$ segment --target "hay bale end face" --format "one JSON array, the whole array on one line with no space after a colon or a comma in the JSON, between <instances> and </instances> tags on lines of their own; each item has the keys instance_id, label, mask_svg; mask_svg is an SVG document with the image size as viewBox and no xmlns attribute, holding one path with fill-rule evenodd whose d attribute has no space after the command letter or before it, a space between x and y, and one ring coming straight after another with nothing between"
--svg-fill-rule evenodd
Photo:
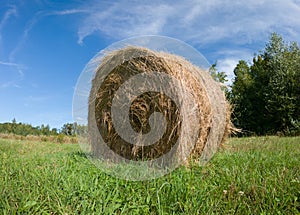
<instances>
[{"instance_id":1,"label":"hay bale end face","mask_svg":"<svg viewBox=\"0 0 300 215\"><path fill-rule=\"evenodd\" d=\"M175 159L179 162L187 162L192 157L208 159L229 133L230 127L230 110L219 84L212 79L208 72L202 70L181 57L167 53L154 51L140 47L127 47L107 54L102 60L95 73L89 98L88 126L91 149L94 155L108 161L117 154L117 158L134 161L158 159L164 155L169 154L166 159ZM163 116L165 124L163 129L158 127L157 131L164 130L163 134L152 144L145 143L134 144L122 136L113 121L113 105L118 103L121 108L124 98L131 102L126 114L130 124L121 128L125 136L134 130L135 134L127 138L138 142L137 138L150 133L155 127L155 117L151 118L157 111ZM148 77L154 76L172 77L168 79L163 79L160 83L156 81L152 83L148 78L134 86L122 87L133 78L144 74ZM133 99L131 91L143 92ZM124 88L126 93L120 96L117 91ZM148 87L153 87L154 91L144 91ZM187 99L194 102L181 103Z\"/></svg>"}]
</instances>

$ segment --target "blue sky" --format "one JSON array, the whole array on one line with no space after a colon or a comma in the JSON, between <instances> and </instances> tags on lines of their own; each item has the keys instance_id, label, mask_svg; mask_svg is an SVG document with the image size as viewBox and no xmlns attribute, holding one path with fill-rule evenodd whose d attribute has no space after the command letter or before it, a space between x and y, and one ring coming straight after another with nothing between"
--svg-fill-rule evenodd
<instances>
[{"instance_id":1,"label":"blue sky","mask_svg":"<svg viewBox=\"0 0 300 215\"><path fill-rule=\"evenodd\" d=\"M300 0L241 0L237 1L221 0L190 0L182 1L178 0L166 1L121 0L117 1L101 0L76 0L72 1L46 0L1 0L0 9L0 122L12 121L13 117L19 122L29 123L35 126L43 124L48 124L52 127L60 128L65 122L73 122L72 115L72 98L77 79L87 63L96 53L112 43L129 37L141 35L161 35L173 37L184 41L193 46L205 56L210 63L218 62L218 68L232 77L232 71L238 60L243 59L250 62L254 54L263 49L271 32L279 32L286 40L300 42Z\"/></svg>"}]
</instances>

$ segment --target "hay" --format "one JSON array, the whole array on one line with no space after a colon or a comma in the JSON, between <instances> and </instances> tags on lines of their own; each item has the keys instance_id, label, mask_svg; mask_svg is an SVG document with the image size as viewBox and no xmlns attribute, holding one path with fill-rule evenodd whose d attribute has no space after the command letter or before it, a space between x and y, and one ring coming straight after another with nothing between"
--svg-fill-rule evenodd
<instances>
[{"instance_id":1,"label":"hay","mask_svg":"<svg viewBox=\"0 0 300 215\"><path fill-rule=\"evenodd\" d=\"M91 147L94 156L109 160L113 157L116 158L134 161L155 160L169 153L161 162L167 159L172 161L175 157L178 162L187 162L193 157L208 160L229 133L230 127L230 109L227 105L224 94L221 90L220 85L212 79L210 75L181 57L163 52L157 52L141 47L128 47L106 54L98 68L93 79L89 99L88 127ZM112 108L114 102L122 102L123 97L115 95L123 84L131 78L140 74L153 74L156 72L173 77L175 81L164 82L161 90L143 93L132 100L128 113L131 128L127 127L122 127L125 133L131 129L138 134L145 135L154 129L151 125L151 115L156 112L160 112L166 121L165 132L154 144L132 144L120 136L112 118ZM173 94L183 98L189 98L192 102L187 103L188 107L181 107L178 103L182 100L175 101L169 95ZM184 90L174 87L175 84L182 86ZM183 124L183 119L187 120L189 124ZM167 88L169 94L164 92ZM143 86L137 86L137 90ZM151 83L146 83L151 87Z\"/></svg>"}]
</instances>

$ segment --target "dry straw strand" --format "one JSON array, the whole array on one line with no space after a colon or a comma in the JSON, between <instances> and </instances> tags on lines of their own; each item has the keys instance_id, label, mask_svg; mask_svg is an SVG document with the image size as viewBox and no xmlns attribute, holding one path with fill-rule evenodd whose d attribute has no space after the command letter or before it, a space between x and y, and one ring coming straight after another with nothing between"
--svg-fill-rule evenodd
<instances>
[{"instance_id":1,"label":"dry straw strand","mask_svg":"<svg viewBox=\"0 0 300 215\"><path fill-rule=\"evenodd\" d=\"M91 89L89 99L88 125L90 136L91 151L94 155L108 160L112 157L112 153L116 153L121 157L130 160L149 160L158 158L167 153L179 141L183 140L184 144L179 143L176 147L174 154L180 162L184 161L187 165L192 158L201 158L205 160L209 159L212 154L220 145L230 133L231 127L230 117L231 111L219 83L215 82L207 71L202 70L180 56L163 52L158 52L147 49L148 48L130 46L125 48L107 53L96 70ZM174 101L162 92L147 92L134 99L130 108L129 113L130 122L132 129L138 133L143 134L147 133L151 129L149 125L149 118L152 113L157 112L162 113L166 120L167 124L165 133L154 145L134 145L127 142L120 137L115 128L112 122L111 110L112 102L116 92L122 84L135 75L143 73L150 73L154 71L164 73L173 77L188 88L189 95L183 95L192 97L195 102L191 111L197 116L198 122L191 118L191 123L189 128L183 128L192 131L199 126L196 143L192 147L192 151L188 155L188 159L186 158L188 149L191 148L189 141L189 132L185 133L186 137L180 137L183 127L180 109ZM182 94L187 94L185 90Z\"/></svg>"}]
</instances>

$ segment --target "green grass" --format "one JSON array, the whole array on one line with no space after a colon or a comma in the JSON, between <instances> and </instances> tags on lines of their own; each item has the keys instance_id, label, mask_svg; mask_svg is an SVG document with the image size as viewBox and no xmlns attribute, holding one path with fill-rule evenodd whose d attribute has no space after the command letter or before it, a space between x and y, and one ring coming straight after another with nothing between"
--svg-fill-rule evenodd
<instances>
[{"instance_id":1,"label":"green grass","mask_svg":"<svg viewBox=\"0 0 300 215\"><path fill-rule=\"evenodd\" d=\"M194 165L188 169L181 167L164 177L152 181L133 182L114 178L100 171L81 153L77 144L58 144L43 142L0 140L0 214L300 214L300 137L289 138L269 137L254 137L250 138L230 139L225 147L221 149L205 167Z\"/></svg>"}]
</instances>

